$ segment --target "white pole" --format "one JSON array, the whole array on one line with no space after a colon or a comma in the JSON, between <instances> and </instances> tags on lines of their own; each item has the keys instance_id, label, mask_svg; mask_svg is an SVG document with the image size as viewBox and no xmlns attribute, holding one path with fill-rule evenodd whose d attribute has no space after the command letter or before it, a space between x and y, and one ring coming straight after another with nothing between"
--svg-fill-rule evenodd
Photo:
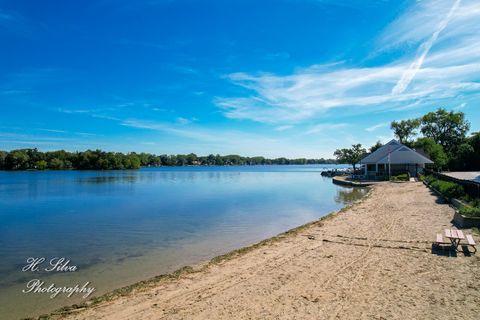
<instances>
[{"instance_id":1,"label":"white pole","mask_svg":"<svg viewBox=\"0 0 480 320\"><path fill-rule=\"evenodd\" d=\"M389 181L391 177L391 170L390 155L390 150L388 154L388 159L389 173Z\"/></svg>"}]
</instances>

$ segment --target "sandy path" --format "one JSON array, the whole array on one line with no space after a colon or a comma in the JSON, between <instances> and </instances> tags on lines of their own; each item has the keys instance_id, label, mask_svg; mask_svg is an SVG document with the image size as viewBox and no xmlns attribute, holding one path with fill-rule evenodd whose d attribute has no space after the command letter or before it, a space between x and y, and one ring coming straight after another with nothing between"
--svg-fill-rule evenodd
<instances>
[{"instance_id":1,"label":"sandy path","mask_svg":"<svg viewBox=\"0 0 480 320\"><path fill-rule=\"evenodd\" d=\"M324 222L315 224L300 232L232 259L211 265L203 271L184 275L179 280L164 281L153 287L136 291L132 294L68 315L68 319L458 319L480 319L480 253L469 257L460 252L456 258L431 253L431 242L437 232L452 226L453 209L439 201L422 183L400 184L389 183L377 186L366 200Z\"/></svg>"}]
</instances>

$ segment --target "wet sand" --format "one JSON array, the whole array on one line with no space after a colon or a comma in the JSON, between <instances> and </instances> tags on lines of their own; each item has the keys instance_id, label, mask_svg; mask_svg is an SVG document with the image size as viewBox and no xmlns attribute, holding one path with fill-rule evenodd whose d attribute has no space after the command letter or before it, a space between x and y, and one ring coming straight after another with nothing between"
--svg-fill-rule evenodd
<instances>
[{"instance_id":1,"label":"wet sand","mask_svg":"<svg viewBox=\"0 0 480 320\"><path fill-rule=\"evenodd\" d=\"M436 234L446 228L450 228L454 210L435 196L421 182L387 183L374 186L368 197L336 214L248 248L177 273L133 286L97 300L88 307L71 308L64 314L58 313L52 318L81 319L459 319L478 319L480 312L480 253L470 256L463 253L451 256L441 251L432 251L432 242ZM474 235L475 241L480 242L480 236Z\"/></svg>"}]
</instances>

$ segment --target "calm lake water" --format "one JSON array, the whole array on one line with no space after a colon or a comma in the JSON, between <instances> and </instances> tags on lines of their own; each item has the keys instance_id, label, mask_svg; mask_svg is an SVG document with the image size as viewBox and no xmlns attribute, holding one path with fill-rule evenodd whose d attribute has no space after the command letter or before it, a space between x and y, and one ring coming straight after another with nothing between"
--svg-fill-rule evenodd
<instances>
[{"instance_id":1,"label":"calm lake water","mask_svg":"<svg viewBox=\"0 0 480 320\"><path fill-rule=\"evenodd\" d=\"M320 171L335 166L321 165L298 166L193 167L157 168L130 171L56 171L34 172L0 172L0 319L12 319L45 313L61 306L73 304L82 301L81 295L75 294L69 299L62 293L52 300L47 293L21 293L31 279L39 279L45 282L45 288L53 282L57 286L80 286L88 281L98 295L119 287L205 260L243 246L249 245L320 217L358 199L366 193L365 189L344 188L332 184L331 179L321 177ZM21 272L28 257L65 257L78 267L77 272Z\"/></svg>"}]
</instances>

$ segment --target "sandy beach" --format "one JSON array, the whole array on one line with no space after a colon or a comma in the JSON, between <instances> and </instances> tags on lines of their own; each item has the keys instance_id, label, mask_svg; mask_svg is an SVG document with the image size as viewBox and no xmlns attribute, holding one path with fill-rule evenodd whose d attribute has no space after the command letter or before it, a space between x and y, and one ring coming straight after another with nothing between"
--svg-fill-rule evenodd
<instances>
[{"instance_id":1,"label":"sandy beach","mask_svg":"<svg viewBox=\"0 0 480 320\"><path fill-rule=\"evenodd\" d=\"M65 314L58 313L52 318L79 319L478 319L480 312L480 253L470 256L462 253L452 256L432 251L432 240L445 228L450 228L454 210L443 202L420 182L386 183L374 186L368 196L357 204L325 219L315 222L254 246L194 267L172 276L159 278L135 287L127 293L120 292L87 307L72 308ZM474 233L475 240L480 243L480 237Z\"/></svg>"}]
</instances>

